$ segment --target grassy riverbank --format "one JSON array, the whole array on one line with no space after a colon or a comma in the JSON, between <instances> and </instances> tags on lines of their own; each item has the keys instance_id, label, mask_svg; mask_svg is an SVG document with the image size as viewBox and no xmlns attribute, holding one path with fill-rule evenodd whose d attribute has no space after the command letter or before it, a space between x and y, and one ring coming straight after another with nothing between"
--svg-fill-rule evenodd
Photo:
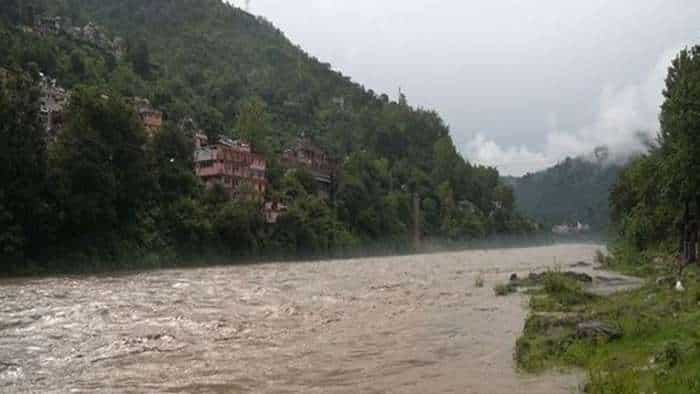
<instances>
[{"instance_id":1,"label":"grassy riverbank","mask_svg":"<svg viewBox=\"0 0 700 394\"><path fill-rule=\"evenodd\" d=\"M549 369L576 367L584 369L588 375L586 393L700 393L700 277L696 268L688 269L684 278L685 292L678 292L673 289L673 277L670 267L657 260L656 265L650 258L643 269L634 271L645 274L645 284L639 289L603 297L587 294L580 284L557 273L550 273L541 289L533 290L530 303L531 309L523 335L517 342L516 357L519 368L529 372L539 372ZM580 327L593 322L602 329L600 334L585 334ZM629 272L630 266L615 265L611 260L612 269Z\"/></svg>"}]
</instances>

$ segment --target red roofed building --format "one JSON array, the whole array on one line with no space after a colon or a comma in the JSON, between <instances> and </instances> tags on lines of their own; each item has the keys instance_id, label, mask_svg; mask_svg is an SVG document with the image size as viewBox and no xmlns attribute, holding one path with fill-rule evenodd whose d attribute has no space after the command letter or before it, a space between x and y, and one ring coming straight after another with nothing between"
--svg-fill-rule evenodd
<instances>
[{"instance_id":1,"label":"red roofed building","mask_svg":"<svg viewBox=\"0 0 700 394\"><path fill-rule=\"evenodd\" d=\"M196 137L195 164L195 172L205 183L208 188L218 184L222 186L232 198L239 193L246 192L245 185L249 186L257 195L261 196L265 194L267 187L266 171L267 167L266 161L263 156L253 152L249 144L222 137L215 143L209 144L206 135L198 133Z\"/></svg>"}]
</instances>

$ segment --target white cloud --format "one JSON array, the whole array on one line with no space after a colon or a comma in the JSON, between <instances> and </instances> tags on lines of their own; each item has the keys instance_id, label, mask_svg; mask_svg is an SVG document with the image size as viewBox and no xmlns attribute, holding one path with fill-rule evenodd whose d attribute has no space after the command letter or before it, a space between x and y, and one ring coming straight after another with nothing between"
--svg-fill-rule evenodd
<instances>
[{"instance_id":1,"label":"white cloud","mask_svg":"<svg viewBox=\"0 0 700 394\"><path fill-rule=\"evenodd\" d=\"M479 133L466 145L467 156L472 162L497 167L502 174L509 175L520 175L524 169L533 168L545 168L554 164L543 153L533 152L524 146L510 147L502 147L492 140L487 139L483 134Z\"/></svg>"},{"instance_id":2,"label":"white cloud","mask_svg":"<svg viewBox=\"0 0 700 394\"><path fill-rule=\"evenodd\" d=\"M473 162L497 167L502 174L518 176L546 168L566 158L591 154L597 146L607 146L615 157L625 157L632 153L639 152L645 149L643 143L639 137L640 133L652 138L656 136L659 127L658 116L661 103L665 76L672 59L678 50L666 51L654 68L648 73L647 77L637 83L618 87L608 86L604 88L599 100L599 109L595 121L589 125L574 131L562 131L557 128L556 114L548 113L546 121L552 128L545 137L545 144L540 152L533 151L524 146L501 146L481 133L477 133L461 150Z\"/></svg>"}]
</instances>

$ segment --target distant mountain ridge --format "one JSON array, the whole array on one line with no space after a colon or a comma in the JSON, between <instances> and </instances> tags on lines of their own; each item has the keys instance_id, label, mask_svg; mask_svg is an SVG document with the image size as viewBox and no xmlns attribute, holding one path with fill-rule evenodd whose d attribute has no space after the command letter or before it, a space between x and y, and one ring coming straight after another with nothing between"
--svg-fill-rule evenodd
<instances>
[{"instance_id":1,"label":"distant mountain ridge","mask_svg":"<svg viewBox=\"0 0 700 394\"><path fill-rule=\"evenodd\" d=\"M591 226L594 231L606 231L610 222L610 209L609 198L611 189L617 180L620 171L624 168L624 164L609 161L604 150L597 150L595 155L567 159L550 168L534 173L529 173L522 177L505 177L504 181L513 187L516 205L521 211L550 228L555 225L580 223Z\"/></svg>"}]
</instances>

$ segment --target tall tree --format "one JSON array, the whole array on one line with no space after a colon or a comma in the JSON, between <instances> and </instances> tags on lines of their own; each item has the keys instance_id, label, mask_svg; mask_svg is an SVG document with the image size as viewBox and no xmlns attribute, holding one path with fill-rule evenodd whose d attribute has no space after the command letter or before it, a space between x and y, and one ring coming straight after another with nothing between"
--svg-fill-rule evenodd
<instances>
[{"instance_id":1,"label":"tall tree","mask_svg":"<svg viewBox=\"0 0 700 394\"><path fill-rule=\"evenodd\" d=\"M184 132L174 128L169 124L164 129L153 137L151 154L152 164L152 172L157 179L158 193L158 199L165 204L184 197L195 197L199 192L200 186L199 181L194 172L194 146L191 139Z\"/></svg>"},{"instance_id":2,"label":"tall tree","mask_svg":"<svg viewBox=\"0 0 700 394\"><path fill-rule=\"evenodd\" d=\"M259 152L267 153L267 148L266 140L270 132L270 128L268 116L264 102L258 98L253 98L244 102L241 106L237 120L236 127L239 136L251 144L254 149Z\"/></svg>"},{"instance_id":3,"label":"tall tree","mask_svg":"<svg viewBox=\"0 0 700 394\"><path fill-rule=\"evenodd\" d=\"M29 76L19 73L13 73L0 83L0 148L0 256L31 254L40 250L45 240L41 217L45 210L46 148L44 130L39 120L38 92Z\"/></svg>"},{"instance_id":4,"label":"tall tree","mask_svg":"<svg viewBox=\"0 0 700 394\"><path fill-rule=\"evenodd\" d=\"M146 40L142 38L138 38L129 43L128 48L128 56L133 66L134 71L144 79L149 79L151 75L151 65L150 52Z\"/></svg>"},{"instance_id":5,"label":"tall tree","mask_svg":"<svg viewBox=\"0 0 700 394\"><path fill-rule=\"evenodd\" d=\"M700 45L684 50L674 59L666 80L666 87L663 93L665 100L662 106L660 120L661 124L660 141L663 174L666 181L666 189L682 208L683 213L679 228L682 254L686 263L697 260L698 222L700 218L700 160Z\"/></svg>"},{"instance_id":6,"label":"tall tree","mask_svg":"<svg viewBox=\"0 0 700 394\"><path fill-rule=\"evenodd\" d=\"M118 97L107 97L94 88L80 88L73 93L68 113L68 122L51 153L51 165L62 218L61 228L66 244L108 248L113 247L115 242L126 237L127 232L134 229L138 222L139 215L149 204L153 194L153 183L149 172L146 151L146 135L131 107Z\"/></svg>"}]
</instances>

